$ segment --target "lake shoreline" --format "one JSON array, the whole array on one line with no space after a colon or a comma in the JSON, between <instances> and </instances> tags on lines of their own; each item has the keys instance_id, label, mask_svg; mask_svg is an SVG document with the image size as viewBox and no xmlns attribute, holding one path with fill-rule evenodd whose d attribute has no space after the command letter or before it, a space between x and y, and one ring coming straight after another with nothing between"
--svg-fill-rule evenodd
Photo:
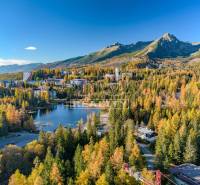
<instances>
[{"instance_id":1,"label":"lake shoreline","mask_svg":"<svg viewBox=\"0 0 200 185\"><path fill-rule=\"evenodd\" d=\"M82 104L82 103L76 101L76 102L73 107L69 107L62 103L60 104L53 104L51 105L57 107L49 110L48 109L47 107L47 113L43 113L44 114L40 115L41 113L40 111L46 111L43 109L39 109L35 112L36 116L47 116L48 118L49 119L39 118L43 121L37 125L44 124L42 127L37 127L37 131L33 132L25 130L21 130L14 132L10 132L5 136L0 137L0 149L3 149L6 145L13 144L22 147L33 140L38 139L39 133L42 129L45 132L54 132L59 125L61 124L65 127L71 127L72 129L76 129L78 125L77 126L77 122L81 119L85 120L83 121L85 122L88 115L89 114L93 112L97 113L97 112L101 111L101 109L97 107L93 108L90 107ZM50 124L48 123L48 119L53 122ZM62 119L66 121L61 122L63 121L59 120L60 118L63 117ZM34 123L38 120L34 119ZM53 116L49 117L48 116L52 114L52 115ZM69 120L72 119L71 121Z\"/></svg>"},{"instance_id":2,"label":"lake shoreline","mask_svg":"<svg viewBox=\"0 0 200 185\"><path fill-rule=\"evenodd\" d=\"M81 104L88 107L89 108L97 108L102 109L109 108L109 101L99 102L98 103L93 101L94 100L92 100L88 102L86 100L82 99L73 100L65 99L55 99L53 100L52 100L50 104L61 104L63 103L67 105L67 104L72 105L75 103L76 104Z\"/></svg>"},{"instance_id":3,"label":"lake shoreline","mask_svg":"<svg viewBox=\"0 0 200 185\"><path fill-rule=\"evenodd\" d=\"M11 132L7 134L9 135L5 136L2 136L0 139L0 150L4 148L6 146L12 144L12 145L16 145L20 147L23 147L28 143L36 139L38 139L39 133L32 133L25 131L20 131L18 132Z\"/></svg>"}]
</instances>

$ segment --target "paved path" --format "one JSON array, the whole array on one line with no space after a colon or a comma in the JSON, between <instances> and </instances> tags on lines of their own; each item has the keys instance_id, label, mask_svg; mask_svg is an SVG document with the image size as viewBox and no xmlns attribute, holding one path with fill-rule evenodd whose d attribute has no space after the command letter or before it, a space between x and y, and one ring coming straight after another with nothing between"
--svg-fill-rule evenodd
<instances>
[{"instance_id":1,"label":"paved path","mask_svg":"<svg viewBox=\"0 0 200 185\"><path fill-rule=\"evenodd\" d=\"M144 157L145 157L147 163L147 167L149 170L153 170L154 168L155 155L153 154L152 153L149 149L149 146L147 144L143 144L139 143L137 144L139 145Z\"/></svg>"},{"instance_id":2,"label":"paved path","mask_svg":"<svg viewBox=\"0 0 200 185\"><path fill-rule=\"evenodd\" d=\"M9 144L13 144L21 147L25 146L25 145L33 140L38 138L38 134L25 132L24 131L22 132L9 133L8 136L0 137L0 149L4 148L5 146Z\"/></svg>"}]
</instances>

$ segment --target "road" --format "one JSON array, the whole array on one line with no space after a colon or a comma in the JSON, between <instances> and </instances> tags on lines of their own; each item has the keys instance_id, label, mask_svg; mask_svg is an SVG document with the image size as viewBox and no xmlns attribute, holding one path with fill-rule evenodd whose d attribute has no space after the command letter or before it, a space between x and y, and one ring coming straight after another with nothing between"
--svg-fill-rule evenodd
<instances>
[{"instance_id":1,"label":"road","mask_svg":"<svg viewBox=\"0 0 200 185\"><path fill-rule=\"evenodd\" d=\"M7 136L1 137L0 138L0 149L4 148L5 146L9 144L13 144L21 147L25 146L25 145L33 140L38 138L38 134L33 133L29 133L24 131L22 132L9 133Z\"/></svg>"},{"instance_id":2,"label":"road","mask_svg":"<svg viewBox=\"0 0 200 185\"><path fill-rule=\"evenodd\" d=\"M145 157L147 163L147 167L149 170L153 170L155 166L154 167L155 156L150 150L148 145L147 144L143 144L139 143L137 144L139 145L144 157Z\"/></svg>"}]
</instances>

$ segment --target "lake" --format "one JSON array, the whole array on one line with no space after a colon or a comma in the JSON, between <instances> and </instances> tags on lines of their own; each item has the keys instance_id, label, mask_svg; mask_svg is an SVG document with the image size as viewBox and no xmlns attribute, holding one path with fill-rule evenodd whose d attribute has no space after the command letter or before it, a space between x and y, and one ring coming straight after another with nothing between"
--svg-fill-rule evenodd
<instances>
[{"instance_id":1,"label":"lake","mask_svg":"<svg viewBox=\"0 0 200 185\"><path fill-rule=\"evenodd\" d=\"M34 122L39 130L48 131L54 131L61 123L63 126L67 126L72 128L76 127L78 121L82 119L83 119L84 123L87 119L87 115L88 115L94 112L94 113L98 113L100 110L97 108L93 108L84 106L80 104L74 104L73 107L66 105L62 104L59 104L55 105L51 105L53 106L49 109L42 110L38 110L36 114L34 114L33 119L34 117Z\"/></svg>"},{"instance_id":2,"label":"lake","mask_svg":"<svg viewBox=\"0 0 200 185\"><path fill-rule=\"evenodd\" d=\"M70 107L66 105L62 104L56 104L58 105L53 105L50 109L40 110L37 111L36 114L33 114L34 122L36 125L38 129L45 131L53 131L61 124L64 126L72 127L72 128L76 127L77 123L80 119L83 119L84 123L87 119L87 115L93 113L93 112L97 113L101 110L97 108L91 108L78 104L73 105L73 107ZM4 147L9 144L14 144L21 147L25 146L25 145L33 140L38 138L38 134L23 131L21 132L9 133L8 136L1 137L0 140L0 149Z\"/></svg>"}]
</instances>

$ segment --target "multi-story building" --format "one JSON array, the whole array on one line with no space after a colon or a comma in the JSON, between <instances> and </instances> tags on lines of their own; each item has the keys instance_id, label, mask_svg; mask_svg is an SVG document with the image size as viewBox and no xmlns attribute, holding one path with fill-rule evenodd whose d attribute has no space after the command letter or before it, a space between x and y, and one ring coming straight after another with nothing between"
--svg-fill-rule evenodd
<instances>
[{"instance_id":1,"label":"multi-story building","mask_svg":"<svg viewBox=\"0 0 200 185\"><path fill-rule=\"evenodd\" d=\"M87 84L87 80L85 79L72 79L74 80L70 80L70 84L74 86L82 86L86 84Z\"/></svg>"},{"instance_id":2,"label":"multi-story building","mask_svg":"<svg viewBox=\"0 0 200 185\"><path fill-rule=\"evenodd\" d=\"M32 73L30 72L24 72L23 75L23 81L27 81L31 80Z\"/></svg>"},{"instance_id":3,"label":"multi-story building","mask_svg":"<svg viewBox=\"0 0 200 185\"><path fill-rule=\"evenodd\" d=\"M115 82L115 75L113 74L105 74L104 78L108 80L113 82L114 80Z\"/></svg>"},{"instance_id":4,"label":"multi-story building","mask_svg":"<svg viewBox=\"0 0 200 185\"><path fill-rule=\"evenodd\" d=\"M48 93L49 94L49 98L52 99L53 99L57 97L57 94L55 90L53 89L46 88L42 87L38 87L40 88L35 88L33 91L35 97L40 97L42 93Z\"/></svg>"},{"instance_id":5,"label":"multi-story building","mask_svg":"<svg viewBox=\"0 0 200 185\"><path fill-rule=\"evenodd\" d=\"M119 68L115 68L115 80L118 81L121 79Z\"/></svg>"}]
</instances>

